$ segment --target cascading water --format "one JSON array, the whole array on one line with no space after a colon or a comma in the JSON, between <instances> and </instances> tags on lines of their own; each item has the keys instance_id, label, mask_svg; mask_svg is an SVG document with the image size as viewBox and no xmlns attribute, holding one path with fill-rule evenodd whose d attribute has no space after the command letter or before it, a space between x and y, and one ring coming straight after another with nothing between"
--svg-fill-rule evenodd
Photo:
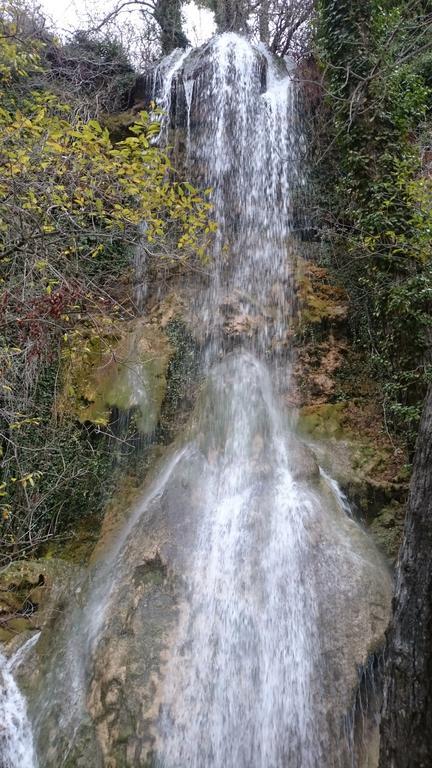
<instances>
[{"instance_id":1,"label":"cascading water","mask_svg":"<svg viewBox=\"0 0 432 768\"><path fill-rule=\"evenodd\" d=\"M341 743L336 755L329 747L338 730L322 703L323 680L321 669L323 650L320 643L319 593L314 539L325 522L324 500L295 479L299 468L293 438L275 397L263 358L282 348L288 356L287 340L293 307L293 264L291 253L295 210L303 187L298 162L301 141L294 86L287 65L235 35L225 34L213 41L203 55L205 76L198 74L202 61L189 66L187 55L165 85L162 102L170 109L166 96L175 80L177 96L183 87L187 109L187 146L189 169L199 168L205 185L210 187L218 230L214 254L214 271L209 289L200 296L199 314L208 328L207 366L225 351L221 330L226 304L237 303L240 349L210 371L207 397L199 421L210 465L203 492L205 499L187 585L187 597L166 671L158 764L171 768L220 768L227 766L263 768L314 768L349 764L354 758L350 747ZM347 540L327 554L321 569L329 575L355 557ZM348 509L336 488L336 501L345 513ZM335 483L327 479L334 494Z\"/></svg>"},{"instance_id":2,"label":"cascading water","mask_svg":"<svg viewBox=\"0 0 432 768\"><path fill-rule=\"evenodd\" d=\"M203 384L187 430L174 444L87 585L80 580L75 606L65 616L47 672L41 671L39 694L30 707L43 766L51 768L86 764L86 768L156 766L170 768L363 768L350 716L359 672L386 624L390 586L387 571L372 543L347 513L346 501L330 478L320 471L313 455L298 439L278 398L275 382L287 389L290 376L290 337L294 306L295 236L303 187L299 158L302 146L295 86L287 65L238 36L225 33L198 50L172 53L155 71L152 96L165 108L161 136L170 143L172 130L183 135L184 162L197 181L210 188L217 231L210 275L202 280L193 309L202 343Z\"/></svg>"},{"instance_id":3,"label":"cascading water","mask_svg":"<svg viewBox=\"0 0 432 768\"><path fill-rule=\"evenodd\" d=\"M213 266L209 290L200 296L200 319L207 323L213 343L208 361L215 359L215 345L220 344L221 311L226 301L237 301L240 313L239 322L250 326L260 340L261 352L268 343L268 336L273 335L273 344L285 338L292 297L292 264L287 254L294 227L293 217L295 200L302 188L298 159L302 141L296 106L296 89L285 62L273 59L265 48L256 48L239 36L228 33L215 38L198 56L196 51L169 59L165 68L166 76L155 95L168 116L172 107L172 93L175 88L177 109L186 108L186 147L189 172L198 176L202 185L212 190L211 198L218 227L213 257ZM268 323L258 327L258 316L266 307Z\"/></svg>"},{"instance_id":4,"label":"cascading water","mask_svg":"<svg viewBox=\"0 0 432 768\"><path fill-rule=\"evenodd\" d=\"M205 516L201 522L189 586L189 608L183 611L177 642L166 675L168 701L162 721L161 763L171 768L209 766L323 766L326 739L313 702L318 676L319 645L316 600L312 572L306 568L310 558L307 525L311 512L311 499L297 488L290 470L289 451L266 368L255 355L238 353L228 357L210 375L213 389L211 407L202 429L210 441L215 438L214 459L205 490ZM218 230L214 255L215 267L209 291L204 294L200 313L208 325L211 341L207 360L211 364L220 345L221 308L234 297L240 306L239 326L249 322L254 330L255 351L265 353L270 329L279 341L287 331L287 302L292 298L291 285L292 266L287 253L292 224L293 195L299 180L296 147L298 136L293 83L283 62L275 63L270 56L234 34L224 34L208 47L205 84L191 85L186 72L183 87L187 97L188 134L199 119L200 130L187 140L189 166L202 168L205 184L210 187ZM256 324L265 307L273 323Z\"/></svg>"},{"instance_id":5,"label":"cascading water","mask_svg":"<svg viewBox=\"0 0 432 768\"><path fill-rule=\"evenodd\" d=\"M245 354L226 359L210 374L210 397L201 415L203 433L209 442L205 449L211 459L205 487L204 517L201 522L188 587L189 604L181 617L177 642L166 671L166 703L162 723L161 764L172 768L210 766L266 767L271 766L324 766L327 742L319 712L319 642L316 599L308 527L313 523L315 512L312 497L296 484L290 471L289 448L274 398L268 371L253 355Z\"/></svg>"},{"instance_id":6,"label":"cascading water","mask_svg":"<svg viewBox=\"0 0 432 768\"><path fill-rule=\"evenodd\" d=\"M37 635L32 638L8 660L0 653L0 765L4 768L37 768L36 756L34 748L32 731L27 712L26 702L15 681L13 674L13 670L19 663L25 653L37 640Z\"/></svg>"}]
</instances>

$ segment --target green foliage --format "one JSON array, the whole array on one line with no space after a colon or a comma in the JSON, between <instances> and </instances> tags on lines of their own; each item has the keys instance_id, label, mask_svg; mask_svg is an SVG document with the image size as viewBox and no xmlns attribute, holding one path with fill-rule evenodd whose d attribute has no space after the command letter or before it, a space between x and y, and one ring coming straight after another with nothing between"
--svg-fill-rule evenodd
<instances>
[{"instance_id":1,"label":"green foliage","mask_svg":"<svg viewBox=\"0 0 432 768\"><path fill-rule=\"evenodd\" d=\"M50 366L44 367L32 396L33 413L37 413L37 418L22 418L15 423L15 429L9 425L4 463L6 469L1 502L2 515L0 565L6 564L16 557L31 551L58 531L63 531L69 526L77 523L83 515L99 512L104 501L112 490L115 482L112 457L110 453L108 437L94 430L78 429L72 421L60 421L53 415L52 402L52 393L55 389L58 372L58 366L53 362Z\"/></svg>"},{"instance_id":2,"label":"green foliage","mask_svg":"<svg viewBox=\"0 0 432 768\"><path fill-rule=\"evenodd\" d=\"M130 94L136 79L136 75L122 44L114 35L98 34L80 30L75 32L65 44L61 45L56 40L52 40L44 47L43 56L50 68L50 83L63 101L65 93L69 102L74 101L76 110L83 116L90 114L98 117L105 113L116 112L128 106Z\"/></svg>"},{"instance_id":3,"label":"green foliage","mask_svg":"<svg viewBox=\"0 0 432 768\"><path fill-rule=\"evenodd\" d=\"M32 33L31 20L20 3L0 4L0 283L2 290L0 305L0 448L4 472L0 487L0 533L7 559L36 547L46 536L63 527L84 510L98 511L108 482L110 461L105 438L58 417L56 406L62 375L60 362L68 348L75 344L80 327L93 328L95 337L108 313L121 319L132 315L128 294L128 262L137 242L151 243L152 253L163 252L163 258L178 264L189 258L204 258L215 225L209 220L210 205L191 184L177 181L169 159L154 141L160 126L150 113L141 112L126 139L115 143L95 118L85 119L71 104L60 101L49 86L53 74L47 67L42 35ZM105 40L97 52L99 59L114 53Z\"/></svg>"},{"instance_id":4,"label":"green foliage","mask_svg":"<svg viewBox=\"0 0 432 768\"><path fill-rule=\"evenodd\" d=\"M327 95L326 105L327 115L325 161L317 167L322 194L323 219L327 237L326 260L337 273L349 295L353 328L356 338L368 351L372 371L381 384L388 422L405 432L410 445L414 436L427 374L427 359L430 342L432 283L431 264L432 200L432 180L423 167L425 148L430 141L431 69L432 29L422 2L349 2L345 0L321 0L319 7L318 44Z\"/></svg>"}]
</instances>

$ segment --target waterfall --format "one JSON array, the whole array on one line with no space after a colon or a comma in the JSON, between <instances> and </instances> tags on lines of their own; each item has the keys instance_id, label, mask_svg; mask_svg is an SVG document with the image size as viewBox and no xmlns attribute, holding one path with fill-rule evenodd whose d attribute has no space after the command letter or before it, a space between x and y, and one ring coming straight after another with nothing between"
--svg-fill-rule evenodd
<instances>
[{"instance_id":1,"label":"waterfall","mask_svg":"<svg viewBox=\"0 0 432 768\"><path fill-rule=\"evenodd\" d=\"M214 266L210 290L202 295L201 316L214 329L214 342L219 341L217 331L223 304L234 300L239 304L239 325L250 324L262 352L273 335L273 344L284 339L292 295L292 265L287 253L293 229L293 199L303 184L299 172L298 153L301 137L296 109L296 88L284 62L274 60L265 49L256 48L239 36L228 33L215 38L195 66L199 73L192 90L190 83L195 71L188 71L186 58L184 88L188 104L188 164L192 174L194 168L202 169L202 183L212 190L211 198L218 227L213 259ZM265 312L267 323L259 327L258 314ZM199 71L200 63L205 69L205 78ZM216 355L213 347L210 360Z\"/></svg>"},{"instance_id":2,"label":"waterfall","mask_svg":"<svg viewBox=\"0 0 432 768\"><path fill-rule=\"evenodd\" d=\"M320 575L328 580L354 566L358 557L342 527L333 534L338 543L317 554L317 539L335 527L326 500L313 484L298 483L301 466L295 440L272 385L277 357L287 383L290 375L290 329L294 299L293 285L296 217L304 185L299 162L302 140L295 86L288 65L235 34L220 35L199 54L186 54L163 88L163 102L172 110L165 94L175 88L177 110L183 89L186 105L187 163L191 172L198 167L201 181L210 188L214 214L218 225L210 285L201 293L196 310L208 337L205 359L208 380L198 413L198 442L207 459L205 477L200 488L202 509L179 624L166 667L156 764L169 768L320 768L351 765L354 757L324 699L323 660ZM344 518L347 511L346 501L330 477L323 475ZM224 340L227 333L236 336L235 353L230 352ZM228 307L236 307L227 322ZM328 595L328 609L336 597ZM273 354L273 367L265 363Z\"/></svg>"},{"instance_id":3,"label":"waterfall","mask_svg":"<svg viewBox=\"0 0 432 768\"><path fill-rule=\"evenodd\" d=\"M33 741L32 731L27 712L26 702L15 681L13 671L21 662L24 657L37 640L40 633L38 633L26 642L9 660L0 653L0 765L4 768L37 768L37 764Z\"/></svg>"},{"instance_id":4,"label":"waterfall","mask_svg":"<svg viewBox=\"0 0 432 768\"><path fill-rule=\"evenodd\" d=\"M205 514L201 522L189 584L189 607L184 610L167 673L166 705L162 721L161 763L170 768L296 766L323 766L326 738L313 701L319 677L317 607L312 574L307 567L310 557L307 527L314 509L311 498L297 487L290 470L290 455L268 370L260 359L271 343L283 342L292 308L292 264L289 258L289 240L293 227L293 200L299 181L297 154L299 131L295 105L295 88L286 66L235 34L223 34L208 46L204 81L199 78L191 89L191 72L184 85L187 102L188 165L203 169L204 185L210 188L218 230L214 252L214 269L210 287L201 298L200 314L212 339L207 360L210 367L221 347L222 307L232 301L239 307L235 321L240 331L252 328L254 354L239 352L211 371L212 400L202 431L210 442L222 429L223 438L214 449L215 458L205 490ZM199 122L200 129L193 133L193 125Z\"/></svg>"},{"instance_id":5,"label":"waterfall","mask_svg":"<svg viewBox=\"0 0 432 768\"><path fill-rule=\"evenodd\" d=\"M174 52L158 66L152 81L152 95L162 107L161 141L174 146L179 136L190 177L209 192L218 227L208 275L196 279L191 308L202 348L200 389L189 421L160 463L155 465L145 490L87 580L81 579L58 631L56 646L32 710L40 754L47 768L74 765L179 768L360 768L357 726L352 710L361 669L379 641L387 620L390 583L387 569L367 535L350 516L348 502L333 479L319 468L313 452L300 441L280 394L291 386L296 260L304 190L301 157L304 144L292 67L241 37L230 33L218 36L200 49ZM18 723L23 733L25 709Z\"/></svg>"},{"instance_id":6,"label":"waterfall","mask_svg":"<svg viewBox=\"0 0 432 768\"><path fill-rule=\"evenodd\" d=\"M205 485L204 516L201 523L188 585L188 602L180 621L177 640L166 671L165 708L162 721L161 764L170 768L225 766L265 768L272 766L326 766L324 748L328 746L318 696L320 685L317 604L311 559L309 526L313 528L316 511L313 497L296 483L290 470L290 453L267 368L254 356L246 353L227 358L210 373L210 397L205 399L200 428L208 444L204 449L213 457Z\"/></svg>"}]
</instances>

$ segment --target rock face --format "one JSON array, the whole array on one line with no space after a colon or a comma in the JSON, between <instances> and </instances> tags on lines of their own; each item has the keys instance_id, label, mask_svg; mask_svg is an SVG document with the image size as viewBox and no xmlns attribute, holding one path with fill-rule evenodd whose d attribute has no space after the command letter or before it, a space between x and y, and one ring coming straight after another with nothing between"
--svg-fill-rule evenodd
<instances>
[{"instance_id":1,"label":"rock face","mask_svg":"<svg viewBox=\"0 0 432 768\"><path fill-rule=\"evenodd\" d=\"M300 408L297 426L298 432L315 452L321 465L340 485L351 501L358 517L366 524L379 547L391 562L395 560L401 541L405 511L406 486L406 471L402 463L405 454L397 449L380 427L379 414L375 414L374 405L366 404L362 406L361 402L346 401L335 403L321 403ZM356 420L361 421L357 431Z\"/></svg>"},{"instance_id":2,"label":"rock face","mask_svg":"<svg viewBox=\"0 0 432 768\"><path fill-rule=\"evenodd\" d=\"M204 692L220 679L220 671L211 654L218 622L199 621L202 606L193 601L207 577L206 547L220 532L219 518L212 518L231 489L235 504L245 496L241 519L247 551L241 545L229 552L234 598L222 600L223 608L235 612L245 602L254 640L266 637L265 620L268 616L283 637L278 650L292 673L293 688L306 679L312 693L304 708L316 714L315 732L323 727L319 768L376 768L376 729L370 709L355 710L381 647L389 617L391 584L388 568L365 531L349 516L319 466L325 466L324 455L348 452L337 402L329 405L337 414L335 431L332 418L316 419L316 413L303 410L303 436L295 434L277 405L263 365L252 356L228 354L203 383L191 421L154 468L131 508L124 501L124 518L109 512L88 574L76 570L51 620L43 624L42 635L21 676L26 690L43 768L147 768L161 764L167 718L188 736L194 716L194 688L186 708L182 697L190 681L205 680ZM141 434L152 434L160 417L172 351L167 328L180 312L175 291L163 306L148 307L150 320L134 322L95 344L83 361L73 359L63 406L81 420L105 425L114 413L133 412ZM297 300L288 290L294 274L291 262L284 281L269 281L268 302L231 288L217 297L225 351L253 345L281 320L272 314L272 307ZM191 87L210 64L208 47L188 59L179 88L170 82L169 111L177 152L184 155L187 128L201 133L203 141L212 141L202 120L212 105L196 98ZM306 269L303 285L308 311L302 318L319 336L323 325L331 335L347 315L343 295L324 286L315 299L312 283L322 281L323 273ZM345 349L336 334L320 342L326 370L310 378L324 410L337 391L333 378ZM272 350L285 376L287 353L294 331L284 316L284 330ZM240 199L227 195L225 227L235 229ZM259 91L267 76L266 58L257 51L253 65ZM208 328L189 312L196 344L208 344ZM212 570L216 586L227 548L220 545ZM299 622L305 635L301 656L294 654ZM275 742L285 750L283 729L275 716ZM245 666L263 675L249 646ZM173 701L170 686L173 679L187 681ZM289 476L289 500L280 491L282 477ZM206 766L205 760L186 760L179 767ZM253 768L249 763L229 760L219 765ZM228 514L223 528L230 543L232 520ZM202 174L198 151L194 157L196 176ZM242 688L245 681L234 677L230 688ZM288 685L279 700L284 707L290 693ZM289 405L317 406L300 400ZM330 432L319 435L324 420ZM199 644L201 630L208 645ZM239 657L231 647L231 662Z\"/></svg>"},{"instance_id":3,"label":"rock face","mask_svg":"<svg viewBox=\"0 0 432 768\"><path fill-rule=\"evenodd\" d=\"M13 645L22 642L21 633L29 633L48 627L52 627L56 622L58 615L67 601L68 595L76 581L79 569L61 560L53 560L25 561L13 563L0 574L0 641Z\"/></svg>"},{"instance_id":4,"label":"rock face","mask_svg":"<svg viewBox=\"0 0 432 768\"><path fill-rule=\"evenodd\" d=\"M234 402L235 377L229 375L230 358L222 364L220 383L215 374L204 388L184 438L174 445L154 470L136 505L111 537L110 549L96 550L94 576L78 586L56 633L49 631L38 645L42 668L29 683L31 713L41 706L41 693L50 704L38 729L41 763L48 768L58 766L67 754L65 766L132 768L153 765L161 746L161 713L168 697L166 671L175 651L181 617L191 611L189 588L200 530L209 513L206 490L213 482L220 458L231 450L232 428L227 402ZM329 750L337 749L341 766L349 765L356 724L350 717L356 698L361 670L382 644L390 607L390 577L370 538L342 509L326 480L320 479L313 454L293 437L288 448L292 473L309 511L304 521L307 555L304 561L305 578L317 595L320 654L320 715L329 727ZM266 548L267 526L272 517L276 477L271 450L269 416L259 381L252 380L249 388L254 415L254 439L244 441L251 448L242 474L246 487L252 477L255 483L249 513L251 534L256 538L256 576L251 579L258 589ZM51 671L44 671L43 657L50 658Z\"/></svg>"},{"instance_id":5,"label":"rock face","mask_svg":"<svg viewBox=\"0 0 432 768\"><path fill-rule=\"evenodd\" d=\"M430 651L432 640L432 570L430 554L432 545L432 479L430 470L432 458L432 387L429 386L424 405L417 442L413 473L410 488L404 540L397 567L395 595L392 621L387 635L386 658L386 680L381 731L380 768L424 768L432 763L432 660Z\"/></svg>"},{"instance_id":6,"label":"rock face","mask_svg":"<svg viewBox=\"0 0 432 768\"><path fill-rule=\"evenodd\" d=\"M95 722L99 744L108 764L115 766L144 766L158 746L158 709L164 702L164 664L170 656L179 614L188 608L182 586L194 555L193 545L199 520L205 513L202 507L202 483L206 476L207 460L198 453L173 473L160 499L153 502L145 510L123 552L127 570L115 587L103 635L97 648L88 702L89 713ZM330 515L315 521L310 532L315 579L320 585L320 635L322 642L322 667L325 671L323 698L328 718L336 728L335 721L348 717L354 701L360 669L367 663L369 655L380 649L389 617L390 597L390 578L372 543L361 529L334 507ZM266 515L266 481L262 478L264 487L256 502L260 505L260 515ZM335 562L329 561L327 554L336 547L339 551Z\"/></svg>"},{"instance_id":7,"label":"rock face","mask_svg":"<svg viewBox=\"0 0 432 768\"><path fill-rule=\"evenodd\" d=\"M166 374L172 351L168 338L157 325L136 319L132 323L109 326L102 335L92 337L79 348L65 367L65 389L61 408L84 422L89 422L98 425L106 425L114 414L134 414L138 431L144 435L151 434L156 427L166 390Z\"/></svg>"},{"instance_id":8,"label":"rock face","mask_svg":"<svg viewBox=\"0 0 432 768\"><path fill-rule=\"evenodd\" d=\"M367 362L353 346L347 325L347 299L341 288L333 284L327 270L301 257L298 261L297 293L298 313L296 325L294 368L292 380L295 385L286 394L287 405L298 407L297 432L314 450L322 467L336 479L353 504L356 514L369 529L379 547L390 560L394 563L401 542L405 512L409 461L405 447L394 435L390 436L385 423L379 395L374 384L367 375Z\"/></svg>"}]
</instances>

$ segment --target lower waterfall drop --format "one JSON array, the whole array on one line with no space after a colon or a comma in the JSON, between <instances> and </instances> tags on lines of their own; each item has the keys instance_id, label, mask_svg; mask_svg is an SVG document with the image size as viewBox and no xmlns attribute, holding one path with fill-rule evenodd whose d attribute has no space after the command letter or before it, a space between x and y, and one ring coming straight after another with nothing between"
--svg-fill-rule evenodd
<instances>
[{"instance_id":1,"label":"lower waterfall drop","mask_svg":"<svg viewBox=\"0 0 432 768\"><path fill-rule=\"evenodd\" d=\"M0 653L0 768L37 768L37 762L34 748L32 730L28 716L26 702L17 685L13 676L12 670L14 662L14 656L9 661ZM33 643L33 637L29 642Z\"/></svg>"},{"instance_id":2,"label":"lower waterfall drop","mask_svg":"<svg viewBox=\"0 0 432 768\"><path fill-rule=\"evenodd\" d=\"M162 722L162 765L171 768L273 767L312 768L326 765L324 723L320 713L319 632L310 540L317 511L311 495L295 482L290 461L290 449L274 399L268 370L253 355L244 354L228 356L210 375L210 397L201 415L206 453L210 466L205 489L204 517L199 523L199 532L188 587L187 606L181 616L177 642L166 671L167 703Z\"/></svg>"}]
</instances>

